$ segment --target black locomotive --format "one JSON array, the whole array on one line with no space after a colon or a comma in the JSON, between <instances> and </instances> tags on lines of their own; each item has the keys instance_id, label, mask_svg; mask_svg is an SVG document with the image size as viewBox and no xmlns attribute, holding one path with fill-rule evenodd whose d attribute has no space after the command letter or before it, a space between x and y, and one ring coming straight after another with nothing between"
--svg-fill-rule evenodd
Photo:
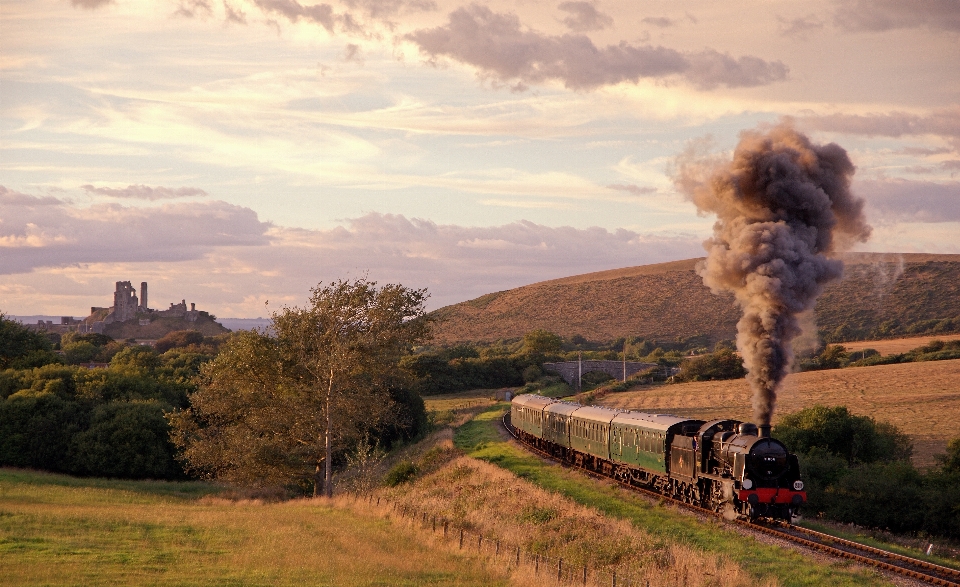
<instances>
[{"instance_id":1,"label":"black locomotive","mask_svg":"<svg viewBox=\"0 0 960 587\"><path fill-rule=\"evenodd\" d=\"M511 424L523 440L572 464L606 474L632 484L648 487L668 496L733 517L765 517L790 521L806 501L797 459L781 442L769 437L769 429L760 430L755 424L726 419L707 421L576 404L535 395L519 395L512 400Z\"/></svg>"}]
</instances>

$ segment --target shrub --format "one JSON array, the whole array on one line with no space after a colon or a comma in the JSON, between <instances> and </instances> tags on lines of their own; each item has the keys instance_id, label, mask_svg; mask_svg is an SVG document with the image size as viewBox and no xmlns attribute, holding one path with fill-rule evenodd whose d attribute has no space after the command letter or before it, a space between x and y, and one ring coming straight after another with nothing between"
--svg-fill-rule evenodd
<instances>
[{"instance_id":1,"label":"shrub","mask_svg":"<svg viewBox=\"0 0 960 587\"><path fill-rule=\"evenodd\" d=\"M912 446L908 437L894 426L887 423L877 423L873 418L853 415L844 406L830 407L817 405L783 417L776 427L776 436L795 452L808 454L815 448L845 458L849 464L907 460L912 452Z\"/></svg>"},{"instance_id":2,"label":"shrub","mask_svg":"<svg viewBox=\"0 0 960 587\"><path fill-rule=\"evenodd\" d=\"M686 360L681 365L679 374L675 376L674 381L683 382L736 379L743 378L746 374L741 357L731 349L724 346L713 353Z\"/></svg>"},{"instance_id":3,"label":"shrub","mask_svg":"<svg viewBox=\"0 0 960 587\"><path fill-rule=\"evenodd\" d=\"M182 476L182 470L173 457L174 449L169 439L169 428L164 416L163 407L156 402L112 402L95 407L92 413L89 428L75 435L70 444L70 470L76 474L102 476L118 478L144 478L167 479Z\"/></svg>"},{"instance_id":4,"label":"shrub","mask_svg":"<svg viewBox=\"0 0 960 587\"><path fill-rule=\"evenodd\" d=\"M384 479L385 486L394 487L409 481L418 473L418 469L416 465L409 461L401 461L389 470Z\"/></svg>"}]
</instances>

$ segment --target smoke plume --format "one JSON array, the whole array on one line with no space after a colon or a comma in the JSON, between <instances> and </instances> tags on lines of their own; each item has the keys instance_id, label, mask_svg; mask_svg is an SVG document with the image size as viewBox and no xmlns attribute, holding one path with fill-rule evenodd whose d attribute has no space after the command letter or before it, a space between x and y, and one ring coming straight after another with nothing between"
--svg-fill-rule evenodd
<instances>
[{"instance_id":1,"label":"smoke plume","mask_svg":"<svg viewBox=\"0 0 960 587\"><path fill-rule=\"evenodd\" d=\"M713 237L703 244L709 255L697 270L713 292L732 291L743 313L738 323L737 346L743 358L753 393L754 418L762 426L769 426L775 405L777 388L791 369L793 359L792 340L801 333L799 314L812 309L826 284L842 276L843 264L832 253L869 237L871 229L863 215L864 201L850 194L850 184L855 168L844 149L835 144L817 145L785 123L764 132L744 131L731 161L722 163L689 153L678 160L676 184L691 198L701 212L717 214Z\"/></svg>"}]
</instances>

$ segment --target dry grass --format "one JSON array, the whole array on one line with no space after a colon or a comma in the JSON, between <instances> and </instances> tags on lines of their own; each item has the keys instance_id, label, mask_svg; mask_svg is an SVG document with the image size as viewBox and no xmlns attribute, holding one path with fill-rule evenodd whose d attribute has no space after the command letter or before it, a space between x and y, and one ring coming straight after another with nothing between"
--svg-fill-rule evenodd
<instances>
[{"instance_id":1,"label":"dry grass","mask_svg":"<svg viewBox=\"0 0 960 587\"><path fill-rule=\"evenodd\" d=\"M83 481L45 474L0 469L0 583L7 585L304 585L357 586L380 585L505 585L504 575L485 567L480 559L429 548L414 529L382 517L319 500L300 500L269 504L253 501L230 501L216 498L176 499L133 490L83 486Z\"/></svg>"},{"instance_id":2,"label":"dry grass","mask_svg":"<svg viewBox=\"0 0 960 587\"><path fill-rule=\"evenodd\" d=\"M503 392L499 390L480 389L448 394L424 396L424 400L425 406L428 412L436 412L449 411L491 405L499 399L503 399Z\"/></svg>"},{"instance_id":3,"label":"dry grass","mask_svg":"<svg viewBox=\"0 0 960 587\"><path fill-rule=\"evenodd\" d=\"M654 538L628 522L607 517L592 508L585 507L555 493L549 492L498 467L469 457L458 457L432 474L419 479L413 484L384 492L393 501L412 507L431 516L445 518L469 530L475 537L479 534L521 547L524 553L534 553L554 559L562 558L568 566L576 568L605 569L619 568L622 581L626 570L632 575L636 584L647 584L656 587L683 583L691 587L711 585L727 586L756 584L756 580L735 564L717 555L703 552L687 546ZM537 584L530 568L522 569L511 577L517 584ZM452 540L444 544L449 548L459 549L458 541ZM505 556L500 565L505 566L509 562Z\"/></svg>"},{"instance_id":4,"label":"dry grass","mask_svg":"<svg viewBox=\"0 0 960 587\"><path fill-rule=\"evenodd\" d=\"M948 334L942 335L915 337L884 340L847 342L841 343L849 353L869 349L873 349L877 351L882 355L897 354L904 353L937 340L945 341L960 340L960 334Z\"/></svg>"},{"instance_id":5,"label":"dry grass","mask_svg":"<svg viewBox=\"0 0 960 587\"><path fill-rule=\"evenodd\" d=\"M816 404L846 406L854 413L893 423L910 436L915 443L914 462L919 466L934 465L934 455L944 451L947 441L960 435L960 359L797 373L789 376L779 394L776 414L790 413ZM751 420L750 393L746 381L742 380L699 382L652 387L645 390L612 394L600 401L601 405L695 417L707 420L724 417Z\"/></svg>"},{"instance_id":6,"label":"dry grass","mask_svg":"<svg viewBox=\"0 0 960 587\"><path fill-rule=\"evenodd\" d=\"M443 319L436 331L437 342L482 341L517 338L534 329L543 328L568 338L578 333L595 342L637 336L651 340L670 341L705 334L714 340L733 339L740 314L730 295L714 296L693 269L697 259L612 270L546 281L484 296L437 310L435 314ZM848 266L844 280L828 286L817 304L817 324L831 332L842 324L868 331L891 319L904 325L927 319L951 318L960 315L960 255L897 254L849 254L845 259Z\"/></svg>"}]
</instances>

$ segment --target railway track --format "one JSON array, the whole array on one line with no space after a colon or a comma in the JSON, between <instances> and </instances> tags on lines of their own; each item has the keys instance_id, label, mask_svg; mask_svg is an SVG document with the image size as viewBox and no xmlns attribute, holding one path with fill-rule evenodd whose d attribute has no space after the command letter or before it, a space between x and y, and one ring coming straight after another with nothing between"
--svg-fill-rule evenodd
<instances>
[{"instance_id":1,"label":"railway track","mask_svg":"<svg viewBox=\"0 0 960 587\"><path fill-rule=\"evenodd\" d=\"M806 547L828 555L853 561L911 578L926 583L943 587L960 587L960 571L904 555L872 547L791 524L778 523L772 524L739 520L732 521L737 525ZM637 486L592 470L574 466L524 442L509 423L509 411L502 419L502 424L506 431L529 451L567 467L574 468L592 477L614 482L633 491L659 499L668 500L680 507L693 511L705 516L721 517L718 513L674 499L646 488Z\"/></svg>"}]
</instances>

